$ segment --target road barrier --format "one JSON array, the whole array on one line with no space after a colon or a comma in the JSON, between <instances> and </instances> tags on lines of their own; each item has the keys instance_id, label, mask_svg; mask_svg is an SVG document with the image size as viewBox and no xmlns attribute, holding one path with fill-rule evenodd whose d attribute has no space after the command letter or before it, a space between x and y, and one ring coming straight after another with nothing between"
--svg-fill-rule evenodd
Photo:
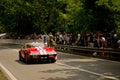
<instances>
[{"instance_id":1,"label":"road barrier","mask_svg":"<svg viewBox=\"0 0 120 80\"><path fill-rule=\"evenodd\" d=\"M67 52L72 53L80 54L92 56L102 58L114 59L113 58L120 60L120 49L108 48L103 49L101 48L94 48L79 46L65 45L58 45L54 48L56 48L56 50Z\"/></svg>"}]
</instances>

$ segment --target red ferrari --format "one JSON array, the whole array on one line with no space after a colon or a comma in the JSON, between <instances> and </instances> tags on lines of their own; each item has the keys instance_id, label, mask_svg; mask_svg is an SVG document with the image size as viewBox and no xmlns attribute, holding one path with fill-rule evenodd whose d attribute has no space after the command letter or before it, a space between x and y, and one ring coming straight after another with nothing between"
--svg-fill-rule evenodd
<instances>
[{"instance_id":1,"label":"red ferrari","mask_svg":"<svg viewBox=\"0 0 120 80\"><path fill-rule=\"evenodd\" d=\"M57 58L57 53L54 48L51 48L44 45L44 43L38 42L28 42L30 43L25 43L21 49L19 51L19 60L21 61L25 61L26 63L30 63L32 61L41 61L39 62L44 61L48 61L53 63L56 62Z\"/></svg>"}]
</instances>

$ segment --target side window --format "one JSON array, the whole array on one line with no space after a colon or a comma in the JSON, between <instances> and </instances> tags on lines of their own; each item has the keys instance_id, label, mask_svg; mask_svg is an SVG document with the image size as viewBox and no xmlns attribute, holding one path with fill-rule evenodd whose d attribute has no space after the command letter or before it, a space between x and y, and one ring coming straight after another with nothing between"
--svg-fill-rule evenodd
<instances>
[{"instance_id":1,"label":"side window","mask_svg":"<svg viewBox=\"0 0 120 80\"><path fill-rule=\"evenodd\" d=\"M22 49L23 49L27 48L27 44L23 44Z\"/></svg>"},{"instance_id":2,"label":"side window","mask_svg":"<svg viewBox=\"0 0 120 80\"><path fill-rule=\"evenodd\" d=\"M27 48L26 47L25 44L22 48L23 49Z\"/></svg>"},{"instance_id":3,"label":"side window","mask_svg":"<svg viewBox=\"0 0 120 80\"><path fill-rule=\"evenodd\" d=\"M31 45L26 45L27 48L31 48Z\"/></svg>"}]
</instances>

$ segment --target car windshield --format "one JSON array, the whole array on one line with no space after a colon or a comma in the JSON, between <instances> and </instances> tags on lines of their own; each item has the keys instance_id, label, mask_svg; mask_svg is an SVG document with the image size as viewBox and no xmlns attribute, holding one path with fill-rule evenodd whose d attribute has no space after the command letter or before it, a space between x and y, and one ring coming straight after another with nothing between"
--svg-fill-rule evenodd
<instances>
[{"instance_id":1,"label":"car windshield","mask_svg":"<svg viewBox=\"0 0 120 80\"><path fill-rule=\"evenodd\" d=\"M29 46L34 47L42 47L46 46L42 43L32 43L30 44L29 45Z\"/></svg>"},{"instance_id":2,"label":"car windshield","mask_svg":"<svg viewBox=\"0 0 120 80\"><path fill-rule=\"evenodd\" d=\"M46 46L42 43L33 43L32 45L35 47L43 47Z\"/></svg>"}]
</instances>

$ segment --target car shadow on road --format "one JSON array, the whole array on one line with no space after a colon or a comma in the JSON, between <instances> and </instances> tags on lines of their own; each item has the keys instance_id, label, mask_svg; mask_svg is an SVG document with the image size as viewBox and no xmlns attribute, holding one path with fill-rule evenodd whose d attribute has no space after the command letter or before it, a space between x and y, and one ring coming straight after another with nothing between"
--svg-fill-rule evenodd
<instances>
[{"instance_id":1,"label":"car shadow on road","mask_svg":"<svg viewBox=\"0 0 120 80\"><path fill-rule=\"evenodd\" d=\"M37 65L42 64L52 64L52 63L47 61L45 62L41 62L33 61L29 63L25 63L24 61L16 60L17 63L24 65L35 65L39 64Z\"/></svg>"}]
</instances>

